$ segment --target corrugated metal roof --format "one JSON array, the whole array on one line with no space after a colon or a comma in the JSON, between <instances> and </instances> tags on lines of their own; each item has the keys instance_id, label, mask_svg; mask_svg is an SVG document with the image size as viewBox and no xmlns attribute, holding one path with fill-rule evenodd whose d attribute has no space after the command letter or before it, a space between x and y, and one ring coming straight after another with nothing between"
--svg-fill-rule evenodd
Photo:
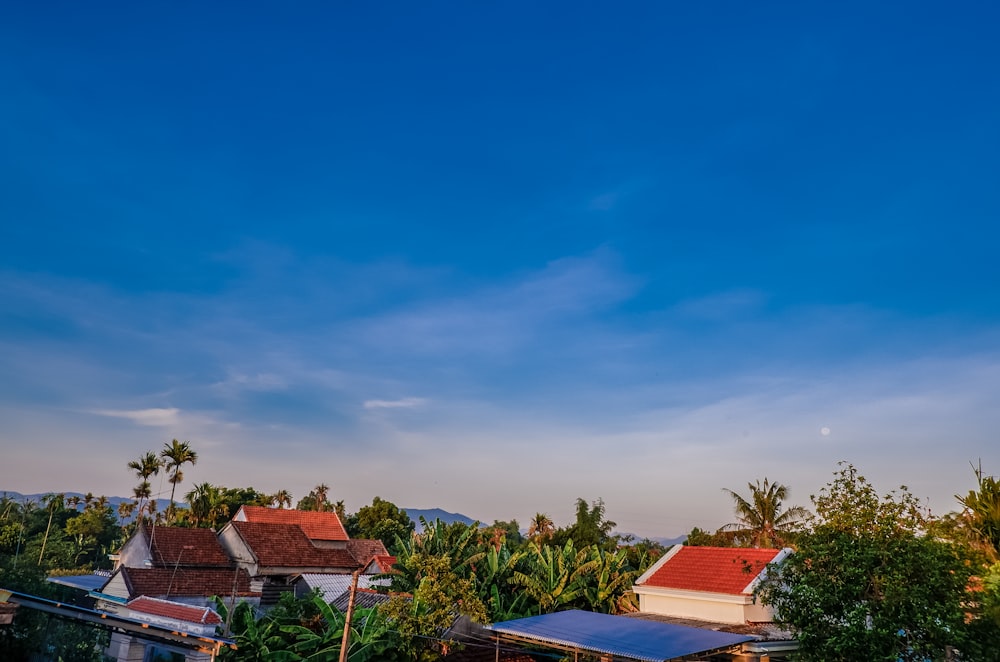
<instances>
[{"instance_id":1,"label":"corrugated metal roof","mask_svg":"<svg viewBox=\"0 0 1000 662\"><path fill-rule=\"evenodd\" d=\"M752 641L754 637L671 624L645 621L622 617L575 610L513 620L495 624L489 628L497 633L536 641L543 645L547 643L554 645L648 662L662 662L696 654L726 649L748 641Z\"/></svg>"},{"instance_id":2,"label":"corrugated metal roof","mask_svg":"<svg viewBox=\"0 0 1000 662\"><path fill-rule=\"evenodd\" d=\"M352 578L352 574L333 574L303 573L298 581L302 581L310 590L319 589L328 602L332 602L350 589ZM358 587L364 589L373 589L383 586L388 586L389 580L384 578L376 580L372 576L358 575Z\"/></svg>"},{"instance_id":3,"label":"corrugated metal roof","mask_svg":"<svg viewBox=\"0 0 1000 662\"><path fill-rule=\"evenodd\" d=\"M87 574L85 575L79 575L50 577L46 580L51 583L67 586L86 591L97 591L103 587L109 580L111 574Z\"/></svg>"}]
</instances>

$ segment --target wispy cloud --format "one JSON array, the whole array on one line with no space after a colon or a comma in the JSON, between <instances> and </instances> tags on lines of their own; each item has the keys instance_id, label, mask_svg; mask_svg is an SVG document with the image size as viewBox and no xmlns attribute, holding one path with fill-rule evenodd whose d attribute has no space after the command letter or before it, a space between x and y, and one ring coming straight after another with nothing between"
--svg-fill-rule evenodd
<instances>
[{"instance_id":1,"label":"wispy cloud","mask_svg":"<svg viewBox=\"0 0 1000 662\"><path fill-rule=\"evenodd\" d=\"M396 409L401 408L410 409L422 406L428 401L424 398L409 397L395 400L368 400L363 403L364 409Z\"/></svg>"},{"instance_id":2,"label":"wispy cloud","mask_svg":"<svg viewBox=\"0 0 1000 662\"><path fill-rule=\"evenodd\" d=\"M156 427L174 427L180 423L180 410L176 408L150 408L135 410L94 410L92 413L102 416L125 419L141 426Z\"/></svg>"}]
</instances>

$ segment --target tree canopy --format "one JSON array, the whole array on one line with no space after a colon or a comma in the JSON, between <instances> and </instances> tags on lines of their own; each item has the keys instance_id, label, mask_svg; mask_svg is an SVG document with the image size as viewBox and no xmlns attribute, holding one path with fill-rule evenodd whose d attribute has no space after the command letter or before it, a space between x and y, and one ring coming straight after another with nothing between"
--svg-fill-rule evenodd
<instances>
[{"instance_id":1,"label":"tree canopy","mask_svg":"<svg viewBox=\"0 0 1000 662\"><path fill-rule=\"evenodd\" d=\"M966 625L967 590L973 569L956 545L925 535L927 518L918 501L905 487L881 497L853 465L845 464L814 500L817 516L798 541L798 550L770 572L758 597L776 608L779 620L792 628L800 644L798 660L831 662L853 660L922 661L942 658L949 647L971 646Z\"/></svg>"}]
</instances>

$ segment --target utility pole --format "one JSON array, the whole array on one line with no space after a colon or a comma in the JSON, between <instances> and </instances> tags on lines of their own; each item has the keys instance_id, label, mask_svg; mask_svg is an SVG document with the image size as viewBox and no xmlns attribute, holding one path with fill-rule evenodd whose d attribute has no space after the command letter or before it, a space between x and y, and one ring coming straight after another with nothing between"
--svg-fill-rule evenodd
<instances>
[{"instance_id":1,"label":"utility pole","mask_svg":"<svg viewBox=\"0 0 1000 662\"><path fill-rule=\"evenodd\" d=\"M352 580L349 597L348 608L345 617L345 621L340 653L339 662L346 662L350 638L350 631L356 597L357 585L361 570L359 567L352 575Z\"/></svg>"}]
</instances>

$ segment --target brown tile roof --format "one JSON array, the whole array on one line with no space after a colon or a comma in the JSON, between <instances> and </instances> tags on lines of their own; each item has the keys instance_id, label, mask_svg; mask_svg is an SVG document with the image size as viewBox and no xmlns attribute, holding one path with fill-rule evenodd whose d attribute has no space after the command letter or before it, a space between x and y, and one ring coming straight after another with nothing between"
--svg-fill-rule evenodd
<instances>
[{"instance_id":1,"label":"brown tile roof","mask_svg":"<svg viewBox=\"0 0 1000 662\"><path fill-rule=\"evenodd\" d=\"M325 512L270 508L257 506L242 506L241 510L247 522L274 524L294 524L300 526L309 539L332 541L345 541L350 538L335 512Z\"/></svg>"},{"instance_id":2,"label":"brown tile roof","mask_svg":"<svg viewBox=\"0 0 1000 662\"><path fill-rule=\"evenodd\" d=\"M300 527L293 524L259 523L238 521L232 521L233 526L253 552L257 560L259 566L269 568L308 568L315 572L330 571L338 569L356 569L360 565L347 549L316 548Z\"/></svg>"},{"instance_id":3,"label":"brown tile roof","mask_svg":"<svg viewBox=\"0 0 1000 662\"><path fill-rule=\"evenodd\" d=\"M135 597L144 595L157 597L166 596L229 596L233 594L235 578L236 595L242 597L260 595L250 590L250 576L245 570L217 569L178 568L176 572L171 568L132 568L122 567L120 571L125 581L130 596Z\"/></svg>"},{"instance_id":4,"label":"brown tile roof","mask_svg":"<svg viewBox=\"0 0 1000 662\"><path fill-rule=\"evenodd\" d=\"M199 607L142 596L132 600L127 603L128 608L132 611L194 623L218 625L222 623L219 614L207 607Z\"/></svg>"},{"instance_id":5,"label":"brown tile roof","mask_svg":"<svg viewBox=\"0 0 1000 662\"><path fill-rule=\"evenodd\" d=\"M748 586L782 551L777 549L757 549L683 546L659 568L640 585L645 586L741 595Z\"/></svg>"},{"instance_id":6,"label":"brown tile roof","mask_svg":"<svg viewBox=\"0 0 1000 662\"><path fill-rule=\"evenodd\" d=\"M156 567L232 567L232 563L219 542L216 533L210 529L171 527L163 526L153 527L145 526L146 539L151 539L151 560Z\"/></svg>"},{"instance_id":7,"label":"brown tile roof","mask_svg":"<svg viewBox=\"0 0 1000 662\"><path fill-rule=\"evenodd\" d=\"M355 539L347 540L347 549L357 561L361 567L365 567L376 557L389 554L381 540Z\"/></svg>"}]
</instances>

